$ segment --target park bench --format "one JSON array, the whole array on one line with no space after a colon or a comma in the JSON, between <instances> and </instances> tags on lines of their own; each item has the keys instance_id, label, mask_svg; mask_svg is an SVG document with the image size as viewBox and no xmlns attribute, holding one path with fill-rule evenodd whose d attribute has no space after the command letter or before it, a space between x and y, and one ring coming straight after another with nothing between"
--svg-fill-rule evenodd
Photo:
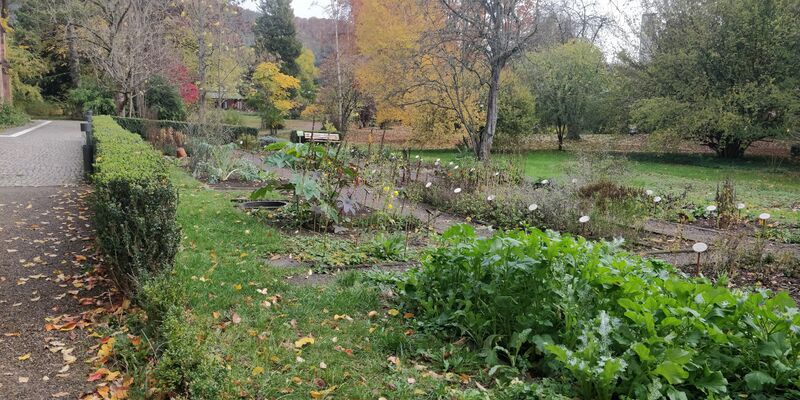
<instances>
[{"instance_id":1,"label":"park bench","mask_svg":"<svg viewBox=\"0 0 800 400\"><path fill-rule=\"evenodd\" d=\"M337 144L341 142L342 136L340 133L334 132L325 132L303 131L292 131L291 140L294 143L306 143L310 142L315 143L326 143Z\"/></svg>"}]
</instances>

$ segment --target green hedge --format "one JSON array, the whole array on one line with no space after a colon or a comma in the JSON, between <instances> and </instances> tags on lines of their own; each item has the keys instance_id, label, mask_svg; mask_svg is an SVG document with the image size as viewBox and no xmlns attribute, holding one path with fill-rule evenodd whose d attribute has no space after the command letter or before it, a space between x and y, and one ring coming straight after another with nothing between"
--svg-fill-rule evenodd
<instances>
[{"instance_id":1,"label":"green hedge","mask_svg":"<svg viewBox=\"0 0 800 400\"><path fill-rule=\"evenodd\" d=\"M99 247L110 264L110 271L117 285L128 294L135 293L141 279L171 266L177 252L180 239L180 231L176 220L177 192L168 179L167 164L161 155L138 136L120 127L110 116L99 116L94 118L93 125L97 148L93 180L95 187L92 203Z\"/></svg>"},{"instance_id":2,"label":"green hedge","mask_svg":"<svg viewBox=\"0 0 800 400\"><path fill-rule=\"evenodd\" d=\"M208 132L217 130L221 140L225 143L230 143L245 135L258 136L259 129L245 126L200 124L181 121L159 120L154 120L135 118L113 117L120 126L129 131L137 134L147 141L148 130L155 129L170 128L185 133L188 137L208 136Z\"/></svg>"}]
</instances>

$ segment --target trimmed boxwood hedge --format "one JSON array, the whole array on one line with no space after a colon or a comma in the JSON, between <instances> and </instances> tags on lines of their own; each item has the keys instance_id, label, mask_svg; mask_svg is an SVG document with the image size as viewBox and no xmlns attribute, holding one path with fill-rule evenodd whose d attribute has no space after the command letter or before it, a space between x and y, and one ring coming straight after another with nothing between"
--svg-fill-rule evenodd
<instances>
[{"instance_id":1,"label":"trimmed boxwood hedge","mask_svg":"<svg viewBox=\"0 0 800 400\"><path fill-rule=\"evenodd\" d=\"M178 196L168 177L168 165L160 154L138 136L120 127L110 116L98 116L93 119L93 128L97 149L92 179L95 187L91 202L93 210L99 248L109 262L111 274L117 285L128 295L134 294L142 279L171 266L177 252L180 240L180 231L176 218Z\"/></svg>"},{"instance_id":2,"label":"trimmed boxwood hedge","mask_svg":"<svg viewBox=\"0 0 800 400\"><path fill-rule=\"evenodd\" d=\"M192 123L183 121L155 120L136 118L113 117L116 122L123 128L129 131L137 134L147 141L148 130L153 129L172 128L185 134L190 137L202 136L203 132L209 129L217 128L207 124ZM259 130L251 127L234 125L221 125L224 129L225 136L221 138L225 143L231 143L243 136L247 135L258 136Z\"/></svg>"}]
</instances>

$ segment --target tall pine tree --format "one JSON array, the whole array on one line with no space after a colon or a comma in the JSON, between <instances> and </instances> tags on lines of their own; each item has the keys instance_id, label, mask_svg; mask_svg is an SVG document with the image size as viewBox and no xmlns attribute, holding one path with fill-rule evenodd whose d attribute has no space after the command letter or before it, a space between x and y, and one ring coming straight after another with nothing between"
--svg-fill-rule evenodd
<instances>
[{"instance_id":1,"label":"tall pine tree","mask_svg":"<svg viewBox=\"0 0 800 400\"><path fill-rule=\"evenodd\" d=\"M294 14L290 4L291 0L262 0L260 4L261 14L258 18L254 29L255 39L255 47L257 55L264 60L274 58L279 59L282 73L293 76L298 76L299 68L296 61L302 51L302 45L296 36L296 29L294 23Z\"/></svg>"}]
</instances>

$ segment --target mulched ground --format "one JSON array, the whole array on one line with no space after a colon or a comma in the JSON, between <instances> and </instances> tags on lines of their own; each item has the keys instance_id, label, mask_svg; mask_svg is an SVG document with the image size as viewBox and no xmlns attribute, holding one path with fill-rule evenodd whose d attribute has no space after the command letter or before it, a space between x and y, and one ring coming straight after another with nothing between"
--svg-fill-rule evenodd
<instances>
[{"instance_id":1,"label":"mulched ground","mask_svg":"<svg viewBox=\"0 0 800 400\"><path fill-rule=\"evenodd\" d=\"M95 385L86 381L92 367L84 361L96 353L96 339L89 337L92 321L97 315L98 298L109 298L108 282L96 275L93 268L93 233L84 199L87 195L88 187L55 187L0 188L0 311L0 399L15 399L76 398L93 390Z\"/></svg>"}]
</instances>

